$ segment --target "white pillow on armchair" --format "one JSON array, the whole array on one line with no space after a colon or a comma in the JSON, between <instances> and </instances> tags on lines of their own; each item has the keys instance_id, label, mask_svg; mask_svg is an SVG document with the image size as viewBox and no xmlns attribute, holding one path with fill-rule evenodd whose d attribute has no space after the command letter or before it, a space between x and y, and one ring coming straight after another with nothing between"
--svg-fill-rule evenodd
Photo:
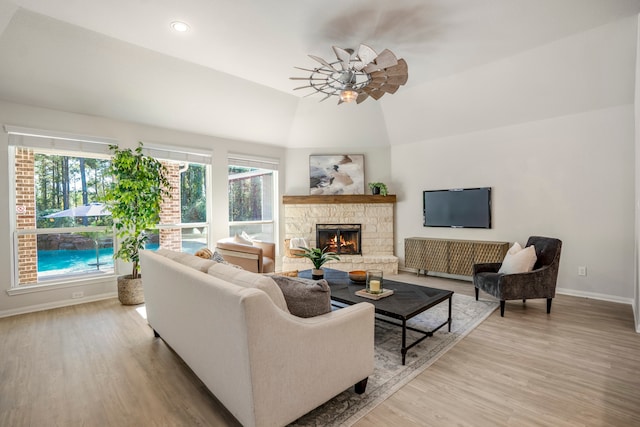
<instances>
[{"instance_id":1,"label":"white pillow on armchair","mask_svg":"<svg viewBox=\"0 0 640 427\"><path fill-rule=\"evenodd\" d=\"M536 252L534 246L529 246L523 249L517 242L509 249L498 272L502 274L511 274L528 272L532 270L537 260Z\"/></svg>"}]
</instances>

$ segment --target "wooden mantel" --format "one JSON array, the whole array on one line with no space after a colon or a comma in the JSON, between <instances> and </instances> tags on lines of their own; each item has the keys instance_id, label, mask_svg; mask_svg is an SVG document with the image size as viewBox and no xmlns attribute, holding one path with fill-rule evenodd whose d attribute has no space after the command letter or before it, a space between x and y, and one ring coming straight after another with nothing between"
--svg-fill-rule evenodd
<instances>
[{"instance_id":1,"label":"wooden mantel","mask_svg":"<svg viewBox=\"0 0 640 427\"><path fill-rule=\"evenodd\" d=\"M396 195L389 195L385 196L377 195L320 195L298 196L289 196L285 195L283 198L283 204L354 204L377 203L396 203Z\"/></svg>"}]
</instances>

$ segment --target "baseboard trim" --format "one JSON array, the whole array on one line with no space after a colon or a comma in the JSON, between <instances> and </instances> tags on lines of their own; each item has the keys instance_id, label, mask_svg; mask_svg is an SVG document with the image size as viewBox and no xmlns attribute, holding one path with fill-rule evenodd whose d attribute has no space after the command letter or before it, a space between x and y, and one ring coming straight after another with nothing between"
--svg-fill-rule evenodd
<instances>
[{"instance_id":1,"label":"baseboard trim","mask_svg":"<svg viewBox=\"0 0 640 427\"><path fill-rule=\"evenodd\" d=\"M8 317L18 315L58 308L92 302L113 298L117 297L117 292L109 292L107 293L100 294L74 299L69 299L47 303L40 304L0 311L0 318Z\"/></svg>"},{"instance_id":2,"label":"baseboard trim","mask_svg":"<svg viewBox=\"0 0 640 427\"><path fill-rule=\"evenodd\" d=\"M626 304L634 306L634 298L627 298L592 292L588 292L565 288L556 288L556 294L580 297L611 302ZM434 277L455 279L456 280L472 280L472 277L462 276L455 276L444 274L430 273L429 275ZM402 272L416 274L417 270L403 267L398 270ZM640 334L640 324L638 324L636 328Z\"/></svg>"},{"instance_id":3,"label":"baseboard trim","mask_svg":"<svg viewBox=\"0 0 640 427\"><path fill-rule=\"evenodd\" d=\"M611 302L633 305L633 299L621 297L598 293L581 291L572 289L562 288L556 288L556 293L564 295L580 297Z\"/></svg>"}]
</instances>

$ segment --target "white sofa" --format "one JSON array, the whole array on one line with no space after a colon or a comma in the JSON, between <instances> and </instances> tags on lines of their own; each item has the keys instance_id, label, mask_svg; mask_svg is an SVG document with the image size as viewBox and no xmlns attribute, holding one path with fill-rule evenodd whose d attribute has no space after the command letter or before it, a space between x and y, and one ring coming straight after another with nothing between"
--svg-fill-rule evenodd
<instances>
[{"instance_id":1,"label":"white sofa","mask_svg":"<svg viewBox=\"0 0 640 427\"><path fill-rule=\"evenodd\" d=\"M358 392L364 392L367 377L373 372L374 348L374 307L365 302L309 318L299 318L289 313L281 291L271 278L241 270L226 279L213 276L216 262L160 249L159 253L141 251L140 259L148 322L157 336L161 337L185 362L243 426L282 426L291 422L354 385Z\"/></svg>"}]
</instances>

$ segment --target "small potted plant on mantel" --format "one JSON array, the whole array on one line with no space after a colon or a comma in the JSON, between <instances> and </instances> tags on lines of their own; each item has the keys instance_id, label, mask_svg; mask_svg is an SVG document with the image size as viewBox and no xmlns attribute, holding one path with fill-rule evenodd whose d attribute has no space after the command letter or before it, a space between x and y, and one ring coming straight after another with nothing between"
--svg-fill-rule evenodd
<instances>
[{"instance_id":1,"label":"small potted plant on mantel","mask_svg":"<svg viewBox=\"0 0 640 427\"><path fill-rule=\"evenodd\" d=\"M373 195L378 195L387 196L388 192L387 187L384 183L380 182L370 182L372 183L368 183L369 188L370 188Z\"/></svg>"},{"instance_id":2,"label":"small potted plant on mantel","mask_svg":"<svg viewBox=\"0 0 640 427\"><path fill-rule=\"evenodd\" d=\"M314 269L312 269L312 278L316 280L324 278L324 272L321 267L327 262L331 260L340 260L339 256L335 252L327 251L327 246L322 249L314 248L298 247L305 252L301 254L294 254L297 256L307 258L311 261L314 266Z\"/></svg>"}]
</instances>

